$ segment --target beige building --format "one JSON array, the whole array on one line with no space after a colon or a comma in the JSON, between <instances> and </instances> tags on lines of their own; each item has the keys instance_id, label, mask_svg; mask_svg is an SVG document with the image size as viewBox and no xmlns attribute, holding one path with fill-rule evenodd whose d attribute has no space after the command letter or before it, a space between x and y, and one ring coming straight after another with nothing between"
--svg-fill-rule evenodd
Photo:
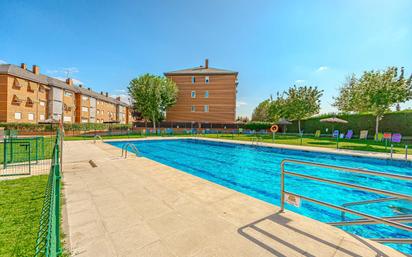
<instances>
[{"instance_id":1,"label":"beige building","mask_svg":"<svg viewBox=\"0 0 412 257\"><path fill-rule=\"evenodd\" d=\"M60 80L40 74L40 67L33 65L32 70L28 70L26 64L22 64L20 67L8 64L2 64L0 67L0 122L19 122L36 123L44 121L51 118L69 123L94 123L113 122L125 124L131 123L129 104L120 101L120 97L116 99L111 97L106 93L101 92L100 94L91 90L91 88L85 88L81 85L75 86L70 78L65 81Z\"/></svg>"}]
</instances>

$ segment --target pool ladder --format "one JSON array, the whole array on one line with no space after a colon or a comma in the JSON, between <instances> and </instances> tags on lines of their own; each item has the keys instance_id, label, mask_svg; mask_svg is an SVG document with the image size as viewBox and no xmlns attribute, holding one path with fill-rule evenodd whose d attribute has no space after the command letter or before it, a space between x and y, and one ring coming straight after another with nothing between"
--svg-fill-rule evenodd
<instances>
[{"instance_id":1,"label":"pool ladder","mask_svg":"<svg viewBox=\"0 0 412 257\"><path fill-rule=\"evenodd\" d=\"M131 148L132 152L134 152L137 158L140 154L137 148L134 144L130 143L127 143L122 146L122 154L121 156L125 158L127 158L127 155L129 151L129 147Z\"/></svg>"},{"instance_id":2,"label":"pool ladder","mask_svg":"<svg viewBox=\"0 0 412 257\"><path fill-rule=\"evenodd\" d=\"M104 142L102 137L99 135L95 135L93 139L93 143L96 144L97 140L101 140L99 141Z\"/></svg>"},{"instance_id":3,"label":"pool ladder","mask_svg":"<svg viewBox=\"0 0 412 257\"><path fill-rule=\"evenodd\" d=\"M326 179L300 173L292 172L285 170L285 164L300 164L308 166L337 170L350 173L363 174L380 177L384 177L398 180L412 182L412 176L392 174L361 169L350 168L296 160L284 159L281 163L281 177L280 181L281 199L281 211L284 211L284 206L286 201L296 205L300 205L300 199L324 206L336 210L341 211L342 221L338 222L329 222L328 224L335 226L348 226L355 225L378 224L384 224L410 232L412 232L412 227L404 223L412 223L412 215L408 214L402 214L386 217L379 217L351 209L347 208L348 206L362 205L381 202L402 200L407 201L412 201L412 195L406 194L353 184L330 179ZM385 198L359 201L347 203L340 206L332 204L309 197L294 193L285 190L285 175L326 183L378 194L389 196ZM412 244L412 238L371 238L371 240L382 243L407 244ZM349 213L361 217L361 219L345 220L345 213Z\"/></svg>"},{"instance_id":4,"label":"pool ladder","mask_svg":"<svg viewBox=\"0 0 412 257\"><path fill-rule=\"evenodd\" d=\"M252 145L254 145L258 146L260 144L261 146L263 142L262 138L258 137L252 137Z\"/></svg>"}]
</instances>

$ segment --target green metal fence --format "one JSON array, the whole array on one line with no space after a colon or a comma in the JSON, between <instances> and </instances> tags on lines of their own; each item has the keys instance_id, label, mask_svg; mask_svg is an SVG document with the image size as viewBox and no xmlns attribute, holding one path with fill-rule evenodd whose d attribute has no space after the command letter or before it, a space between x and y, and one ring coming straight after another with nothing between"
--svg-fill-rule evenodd
<instances>
[{"instance_id":1,"label":"green metal fence","mask_svg":"<svg viewBox=\"0 0 412 257\"><path fill-rule=\"evenodd\" d=\"M39 228L35 250L35 257L40 256L53 257L61 255L60 226L60 198L61 192L60 188L61 184L61 150L62 136L59 130L57 132L52 154L52 158L49 176L47 186L46 186L44 202L40 218Z\"/></svg>"}]
</instances>

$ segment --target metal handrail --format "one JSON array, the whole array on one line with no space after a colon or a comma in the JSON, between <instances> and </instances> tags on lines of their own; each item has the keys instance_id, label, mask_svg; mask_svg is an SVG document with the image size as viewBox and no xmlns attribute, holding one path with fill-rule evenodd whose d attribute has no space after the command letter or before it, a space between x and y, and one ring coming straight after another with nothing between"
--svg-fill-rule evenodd
<instances>
[{"instance_id":1,"label":"metal handrail","mask_svg":"<svg viewBox=\"0 0 412 257\"><path fill-rule=\"evenodd\" d=\"M255 142L257 146L258 145L260 141L261 144L262 142L262 138L258 137L252 137L252 144L253 146Z\"/></svg>"},{"instance_id":2,"label":"metal handrail","mask_svg":"<svg viewBox=\"0 0 412 257\"><path fill-rule=\"evenodd\" d=\"M128 149L129 147L130 146L134 152L136 156L137 157L138 157L140 153L139 152L136 146L135 145L130 143L127 143L122 146L122 158L124 154L124 158L127 158Z\"/></svg>"},{"instance_id":3,"label":"metal handrail","mask_svg":"<svg viewBox=\"0 0 412 257\"><path fill-rule=\"evenodd\" d=\"M284 159L281 163L281 177L280 181L281 205L281 211L284 211L285 199L285 194L287 194L314 203L334 209L347 213L353 214L379 224L384 224L411 232L412 231L412 227L404 224L402 224L403 220L398 217L379 217L346 208L346 207L334 205L329 203L294 193L285 190L285 174L288 175L317 181L361 190L375 193L388 195L393 197L412 201L412 195L409 195L368 187L342 182L328 179L324 179L312 176L291 172L285 170L285 164L287 163L302 164L310 166L332 169L353 173L364 174L393 178L406 181L412 181L412 176L401 175L385 173L367 170L335 166L296 160ZM412 239L402 239L385 238L381 239L370 239L375 241L382 242L402 243L411 241ZM340 222L339 225L335 224L330 224L333 225L339 226L348 225L354 225L350 223Z\"/></svg>"},{"instance_id":4,"label":"metal handrail","mask_svg":"<svg viewBox=\"0 0 412 257\"><path fill-rule=\"evenodd\" d=\"M354 225L373 224L379 224L377 221L365 219L357 219L353 220L337 222L328 222L328 224L336 226L350 225ZM394 221L399 221L402 223L411 223L412 221L412 215L396 215L398 216L393 216L381 217L383 218Z\"/></svg>"},{"instance_id":5,"label":"metal handrail","mask_svg":"<svg viewBox=\"0 0 412 257\"><path fill-rule=\"evenodd\" d=\"M94 138L94 144L96 144L96 139L100 139L101 142L104 142L102 137L99 135L95 135Z\"/></svg>"},{"instance_id":6,"label":"metal handrail","mask_svg":"<svg viewBox=\"0 0 412 257\"><path fill-rule=\"evenodd\" d=\"M399 198L395 197L386 197L388 198L383 198L377 199L367 200L352 202L346 203L341 205L344 207L359 205L361 205L373 203L386 202L386 201L399 200ZM345 219L345 212L343 212L341 213L342 221Z\"/></svg>"}]
</instances>

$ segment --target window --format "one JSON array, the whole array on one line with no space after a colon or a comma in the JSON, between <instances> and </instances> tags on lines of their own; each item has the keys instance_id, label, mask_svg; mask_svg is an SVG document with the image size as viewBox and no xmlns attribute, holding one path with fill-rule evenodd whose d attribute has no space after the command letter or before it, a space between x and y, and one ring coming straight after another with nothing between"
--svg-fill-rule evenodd
<instances>
[{"instance_id":1,"label":"window","mask_svg":"<svg viewBox=\"0 0 412 257\"><path fill-rule=\"evenodd\" d=\"M28 113L28 120L32 120L30 121L34 120L34 114L32 113Z\"/></svg>"},{"instance_id":2,"label":"window","mask_svg":"<svg viewBox=\"0 0 412 257\"><path fill-rule=\"evenodd\" d=\"M104 110L103 111L102 109L101 114L104 115Z\"/></svg>"},{"instance_id":3,"label":"window","mask_svg":"<svg viewBox=\"0 0 412 257\"><path fill-rule=\"evenodd\" d=\"M41 85L39 87L39 91L40 93L44 93L45 91L45 87Z\"/></svg>"},{"instance_id":4,"label":"window","mask_svg":"<svg viewBox=\"0 0 412 257\"><path fill-rule=\"evenodd\" d=\"M64 95L68 97L72 97L72 93L68 91L66 91L65 90ZM86 100L87 100L87 99L86 98Z\"/></svg>"},{"instance_id":5,"label":"window","mask_svg":"<svg viewBox=\"0 0 412 257\"><path fill-rule=\"evenodd\" d=\"M34 90L34 87L31 82L28 82L27 90L28 92L32 92L33 94Z\"/></svg>"},{"instance_id":6,"label":"window","mask_svg":"<svg viewBox=\"0 0 412 257\"><path fill-rule=\"evenodd\" d=\"M71 120L72 120L70 116L64 116L64 122L71 122Z\"/></svg>"},{"instance_id":7,"label":"window","mask_svg":"<svg viewBox=\"0 0 412 257\"><path fill-rule=\"evenodd\" d=\"M196 98L196 91L192 91L191 94L191 98Z\"/></svg>"},{"instance_id":8,"label":"window","mask_svg":"<svg viewBox=\"0 0 412 257\"><path fill-rule=\"evenodd\" d=\"M40 106L45 106L45 101L41 101L39 102Z\"/></svg>"},{"instance_id":9,"label":"window","mask_svg":"<svg viewBox=\"0 0 412 257\"><path fill-rule=\"evenodd\" d=\"M88 107L82 107L82 112L88 112L88 110L89 112Z\"/></svg>"},{"instance_id":10,"label":"window","mask_svg":"<svg viewBox=\"0 0 412 257\"><path fill-rule=\"evenodd\" d=\"M15 114L15 118L16 120L20 120L21 118L21 112L16 112Z\"/></svg>"},{"instance_id":11,"label":"window","mask_svg":"<svg viewBox=\"0 0 412 257\"><path fill-rule=\"evenodd\" d=\"M194 77L193 75L191 80L193 85L195 82L195 76Z\"/></svg>"},{"instance_id":12,"label":"window","mask_svg":"<svg viewBox=\"0 0 412 257\"><path fill-rule=\"evenodd\" d=\"M195 112L196 111L196 107L197 106L193 105L191 107L191 112Z\"/></svg>"},{"instance_id":13,"label":"window","mask_svg":"<svg viewBox=\"0 0 412 257\"><path fill-rule=\"evenodd\" d=\"M100 113L99 109L98 111L97 109L97 115L101 114Z\"/></svg>"},{"instance_id":14,"label":"window","mask_svg":"<svg viewBox=\"0 0 412 257\"><path fill-rule=\"evenodd\" d=\"M205 79L205 84L209 84L209 76L206 76Z\"/></svg>"},{"instance_id":15,"label":"window","mask_svg":"<svg viewBox=\"0 0 412 257\"><path fill-rule=\"evenodd\" d=\"M82 118L81 121L83 123L87 123L88 121L88 119L86 118Z\"/></svg>"},{"instance_id":16,"label":"window","mask_svg":"<svg viewBox=\"0 0 412 257\"><path fill-rule=\"evenodd\" d=\"M208 105L204 105L204 112L209 112L209 106Z\"/></svg>"},{"instance_id":17,"label":"window","mask_svg":"<svg viewBox=\"0 0 412 257\"><path fill-rule=\"evenodd\" d=\"M205 91L205 93L204 97L207 98L209 97L209 91Z\"/></svg>"},{"instance_id":18,"label":"window","mask_svg":"<svg viewBox=\"0 0 412 257\"><path fill-rule=\"evenodd\" d=\"M45 115L44 114L40 114L39 117L41 121L44 121L45 119Z\"/></svg>"},{"instance_id":19,"label":"window","mask_svg":"<svg viewBox=\"0 0 412 257\"><path fill-rule=\"evenodd\" d=\"M82 100L86 101L90 98L88 96L82 96Z\"/></svg>"}]
</instances>

